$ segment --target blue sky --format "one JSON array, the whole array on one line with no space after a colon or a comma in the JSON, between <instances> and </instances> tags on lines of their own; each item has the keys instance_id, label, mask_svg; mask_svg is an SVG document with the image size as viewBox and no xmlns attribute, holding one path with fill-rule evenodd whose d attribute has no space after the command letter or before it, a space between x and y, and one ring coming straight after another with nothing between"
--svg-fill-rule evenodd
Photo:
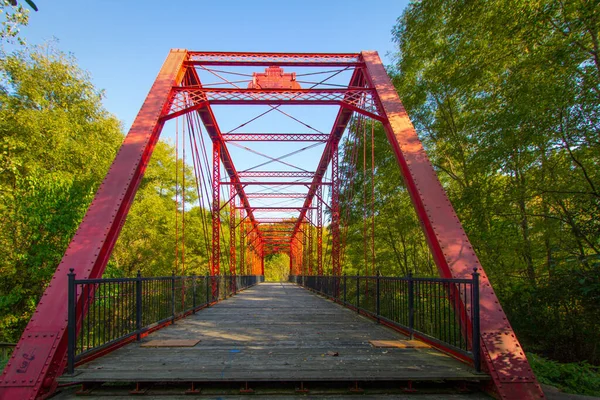
<instances>
[{"instance_id":1,"label":"blue sky","mask_svg":"<svg viewBox=\"0 0 600 400\"><path fill-rule=\"evenodd\" d=\"M59 49L74 54L82 68L89 72L95 85L106 92L105 107L122 121L127 132L170 48L185 48L193 50L308 52L357 52L361 50L377 50L387 64L392 61L386 54L394 51L391 30L408 2L404 0L370 0L366 1L348 0L261 1L217 0L208 1L106 0L99 1L63 0L57 1L35 0L40 12L31 12L29 26L23 29L23 34L30 45L57 38Z\"/></svg>"},{"instance_id":2,"label":"blue sky","mask_svg":"<svg viewBox=\"0 0 600 400\"><path fill-rule=\"evenodd\" d=\"M256 1L162 1L152 0L142 1L120 0L86 1L64 0L58 1L36 0L39 11L30 13L30 24L21 31L28 44L38 44L55 38L59 49L75 56L80 67L88 72L97 88L105 92L104 107L123 122L123 129L127 132L170 49L183 48L192 50L290 52L359 52L363 50L377 50L386 64L391 63L394 50L391 30L409 1L374 0L364 1L350 0ZM224 133L261 110L214 110ZM337 111L286 110L302 118L315 118L323 131L328 133ZM266 160L233 145L228 145L238 171L249 168ZM317 147L285 160L303 165L306 170L315 170L323 148ZM289 144L241 143L258 151L277 157L295 149ZM294 124L277 113L271 113L269 121L264 121L265 131L286 132L285 124ZM172 142L175 128L167 123L161 137ZM280 164L270 164L267 169L288 169Z\"/></svg>"}]
</instances>

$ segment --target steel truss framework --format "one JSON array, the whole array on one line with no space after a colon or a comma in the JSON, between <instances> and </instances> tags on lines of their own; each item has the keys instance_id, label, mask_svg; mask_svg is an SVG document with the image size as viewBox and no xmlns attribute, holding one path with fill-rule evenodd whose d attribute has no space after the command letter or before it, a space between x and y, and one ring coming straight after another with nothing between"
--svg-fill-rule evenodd
<instances>
[{"instance_id":1,"label":"steel truss framework","mask_svg":"<svg viewBox=\"0 0 600 400\"><path fill-rule=\"evenodd\" d=\"M68 248L0 379L0 398L5 399L25 399L50 396L57 386L56 378L65 370L67 345L67 273L72 268L78 279L101 278L154 148L166 120L190 113L197 114L212 142L212 274L220 274L220 185L230 186L230 273L236 273L236 260L240 261L239 272L247 274L264 274L264 256L273 252L289 252L291 273L305 272L323 275L323 186L330 190L331 203L326 205L330 212L332 274L342 274L339 257L340 251L338 153L339 142L354 112L382 122L440 274L444 278L469 278L474 268L481 274L481 350L484 368L493 378L493 388L500 398L542 398L543 394L493 290L409 119L377 53L372 51L348 54L318 54L199 52L176 49L170 52L116 157ZM313 105L329 105L339 107L330 133L222 133L211 108L220 104ZM346 68L353 73L346 88L278 89L208 88L202 86L197 69L211 66L300 67ZM233 141L313 141L326 144L315 172L306 173L237 171L225 143ZM299 207L277 207L272 210L296 211L299 215L289 218L257 218L255 213L269 209L251 206L250 201L259 198L305 199ZM248 185L305 185L308 189L307 193L245 193ZM252 182L240 180L252 177L311 179L310 182ZM84 303L80 294L76 301L82 313L76 317L80 325L83 317ZM238 256L235 248L237 227L241 244ZM221 181L221 166L225 171L230 181ZM332 172L330 183L323 178L330 168ZM289 226L289 230L274 229L279 226ZM316 258L311 252L316 246Z\"/></svg>"}]
</instances>

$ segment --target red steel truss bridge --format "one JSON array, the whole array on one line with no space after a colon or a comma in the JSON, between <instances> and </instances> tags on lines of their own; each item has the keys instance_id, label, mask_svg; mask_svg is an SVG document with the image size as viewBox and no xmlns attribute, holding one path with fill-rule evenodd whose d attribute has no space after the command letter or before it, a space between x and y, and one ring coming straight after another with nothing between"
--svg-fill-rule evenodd
<instances>
[{"instance_id":1,"label":"red steel truss bridge","mask_svg":"<svg viewBox=\"0 0 600 400\"><path fill-rule=\"evenodd\" d=\"M242 321L243 304L262 303L281 314L278 321L299 322L304 330L320 321L332 340L347 341L337 360L343 361L345 353L372 351L350 343L355 332L333 330L351 324L358 333L366 323L348 319L342 305L374 319L372 334L365 332L366 337L396 342L384 370L372 370L373 362L354 368L351 360L312 373L293 363L294 353L282 354L287 376L260 375L260 367L276 361L254 358L254 368L239 371L239 378L226 378L243 386L242 392L251 392L253 382L296 381L297 391L306 392L306 381L351 382L358 391L363 381L401 381L410 391L416 381L464 380L474 382L491 395L504 399L538 399L544 396L510 324L376 51L342 54L203 52L175 49L170 52L99 189L0 378L0 399L43 399L55 393L60 383L81 383L83 392L112 378L97 372L110 369L106 363L122 364L129 353L138 365L153 362L150 350L139 350L150 340L177 340L177 326L201 326L202 344L222 344L228 340L248 341L253 332L259 332L261 346L272 346L277 340L275 321L259 311ZM205 210L203 228L211 272L205 276L185 276L184 248L178 248L176 275L156 278L142 277L111 279L101 278L160 136L174 126L178 157L193 171L193 183L181 172L175 198L180 213L186 213L186 189L195 191L199 207ZM344 274L345 229L341 193L353 185L352 174L342 174L342 147L346 144L346 160L362 161L373 182L375 154L353 156L352 140L342 140L351 132L356 141L373 142L374 126L384 130L439 274L438 278L381 277L375 269L372 210L365 213L365 263L360 276ZM263 284L266 257L278 253L289 255L290 284ZM219 382L226 370L197 372L191 367L170 378L191 384L188 392L197 393L203 382ZM134 392L144 392L144 382L170 380L167 373L148 372L136 377L134 367L111 379L137 383ZM265 109L232 126L222 108ZM221 356L222 347L195 353L231 364L239 349ZM326 130L292 111L297 108L330 119ZM427 351L400 352L401 347L418 339ZM294 123L297 129L289 128L290 124L260 123L267 115ZM446 365L410 358L427 353L432 359L448 358ZM401 375L419 364L426 365L427 375ZM230 319L236 323L225 330L237 336L231 338L216 328ZM176 240L186 234L185 219L178 220ZM184 359L181 350L170 350L165 358ZM406 336L399 339L382 329L385 325ZM323 365L304 354L304 362ZM302 331L306 342L316 332ZM257 157L264 159L257 165L248 164Z\"/></svg>"}]
</instances>

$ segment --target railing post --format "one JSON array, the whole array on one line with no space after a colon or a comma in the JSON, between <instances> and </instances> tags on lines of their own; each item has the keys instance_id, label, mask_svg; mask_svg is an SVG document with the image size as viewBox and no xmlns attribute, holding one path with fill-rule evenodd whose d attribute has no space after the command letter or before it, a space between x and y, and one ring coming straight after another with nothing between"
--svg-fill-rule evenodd
<instances>
[{"instance_id":1,"label":"railing post","mask_svg":"<svg viewBox=\"0 0 600 400\"><path fill-rule=\"evenodd\" d=\"M142 318L142 277L141 272L142 271L138 270L136 280L136 340L139 341L141 340Z\"/></svg>"},{"instance_id":2,"label":"railing post","mask_svg":"<svg viewBox=\"0 0 600 400\"><path fill-rule=\"evenodd\" d=\"M68 275L68 345L68 374L74 374L75 354L76 332L76 302L75 298L76 296L75 275L74 270L72 267Z\"/></svg>"},{"instance_id":3,"label":"railing post","mask_svg":"<svg viewBox=\"0 0 600 400\"><path fill-rule=\"evenodd\" d=\"M480 364L481 366L480 357L480 315L479 292L479 274L476 267L472 275L472 308L473 312L472 319L472 350L475 370L480 373Z\"/></svg>"},{"instance_id":4,"label":"railing post","mask_svg":"<svg viewBox=\"0 0 600 400\"><path fill-rule=\"evenodd\" d=\"M193 299L193 308L192 306L193 314L197 313L196 312L197 303L196 294L196 279L197 277L195 273L192 277Z\"/></svg>"},{"instance_id":5,"label":"railing post","mask_svg":"<svg viewBox=\"0 0 600 400\"><path fill-rule=\"evenodd\" d=\"M356 290L357 296L356 303L357 313L360 313L360 285L359 283L360 277L357 271L356 282Z\"/></svg>"},{"instance_id":6,"label":"railing post","mask_svg":"<svg viewBox=\"0 0 600 400\"><path fill-rule=\"evenodd\" d=\"M412 272L409 272L408 275L408 306L409 310L408 315L409 319L408 324L409 322L409 327L410 339L412 340L414 336L414 284Z\"/></svg>"},{"instance_id":7,"label":"railing post","mask_svg":"<svg viewBox=\"0 0 600 400\"><path fill-rule=\"evenodd\" d=\"M171 285L172 305L171 303L172 313L172 324L176 323L175 322L175 272L172 273Z\"/></svg>"},{"instance_id":8,"label":"railing post","mask_svg":"<svg viewBox=\"0 0 600 400\"><path fill-rule=\"evenodd\" d=\"M347 277L346 273L344 273L343 280L344 287L343 292L343 303L345 307L347 300Z\"/></svg>"},{"instance_id":9,"label":"railing post","mask_svg":"<svg viewBox=\"0 0 600 400\"><path fill-rule=\"evenodd\" d=\"M376 313L377 323L380 323L380 271L377 271L376 276Z\"/></svg>"},{"instance_id":10,"label":"railing post","mask_svg":"<svg viewBox=\"0 0 600 400\"><path fill-rule=\"evenodd\" d=\"M209 307L210 305L210 276L208 271L206 274L205 280L206 292L206 306Z\"/></svg>"}]
</instances>

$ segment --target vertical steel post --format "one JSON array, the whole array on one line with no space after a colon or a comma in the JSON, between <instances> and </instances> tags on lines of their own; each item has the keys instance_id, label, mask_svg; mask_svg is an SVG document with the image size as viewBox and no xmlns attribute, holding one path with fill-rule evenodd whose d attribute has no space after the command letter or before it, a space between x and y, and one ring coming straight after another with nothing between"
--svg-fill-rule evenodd
<instances>
[{"instance_id":1,"label":"vertical steel post","mask_svg":"<svg viewBox=\"0 0 600 400\"><path fill-rule=\"evenodd\" d=\"M171 306L172 316L171 321L173 325L175 322L175 272L172 273L171 282Z\"/></svg>"},{"instance_id":2,"label":"vertical steel post","mask_svg":"<svg viewBox=\"0 0 600 400\"><path fill-rule=\"evenodd\" d=\"M136 340L139 341L141 340L142 320L142 277L141 272L142 271L138 270L136 278Z\"/></svg>"},{"instance_id":3,"label":"vertical steel post","mask_svg":"<svg viewBox=\"0 0 600 400\"><path fill-rule=\"evenodd\" d=\"M339 188L338 165L338 150L337 146L331 146L331 158L332 174L331 178L332 182L330 187L331 191L331 239L332 245L331 249L332 267L332 275L338 277L341 275L340 254L340 232L339 225L340 221L339 206Z\"/></svg>"},{"instance_id":4,"label":"vertical steel post","mask_svg":"<svg viewBox=\"0 0 600 400\"><path fill-rule=\"evenodd\" d=\"M317 274L322 277L323 274L323 220L322 187L323 186L319 185L317 191Z\"/></svg>"},{"instance_id":5,"label":"vertical steel post","mask_svg":"<svg viewBox=\"0 0 600 400\"><path fill-rule=\"evenodd\" d=\"M308 209L308 217L309 223L307 224L308 230L308 271L307 275L312 275L313 273L313 262L314 258L313 251L313 229L312 220L313 222L312 213L313 215L312 209Z\"/></svg>"},{"instance_id":6,"label":"vertical steel post","mask_svg":"<svg viewBox=\"0 0 600 400\"><path fill-rule=\"evenodd\" d=\"M244 228L245 230L244 212L246 210L240 209L240 224L239 222L240 233L239 231L240 238L239 242L240 246L240 275L248 275L250 274L246 271L245 262L245 250L246 252L245 243L245 235ZM244 205L240 199L240 201L240 207Z\"/></svg>"},{"instance_id":7,"label":"vertical steel post","mask_svg":"<svg viewBox=\"0 0 600 400\"><path fill-rule=\"evenodd\" d=\"M410 339L412 340L414 336L414 283L413 279L412 272L408 272L408 292L409 322L409 327Z\"/></svg>"},{"instance_id":8,"label":"vertical steel post","mask_svg":"<svg viewBox=\"0 0 600 400\"><path fill-rule=\"evenodd\" d=\"M307 273L306 272L308 268L308 257L309 259L308 250L308 239L306 230L307 224L303 222L304 229L301 230L302 234L302 266L302 270L301 274L303 275Z\"/></svg>"},{"instance_id":9,"label":"vertical steel post","mask_svg":"<svg viewBox=\"0 0 600 400\"><path fill-rule=\"evenodd\" d=\"M230 185L230 211L229 216L230 228L230 275L235 278L236 274L236 233L235 235L236 227L236 216L235 197L236 193L234 185ZM234 280L232 283L232 293L235 294L236 289Z\"/></svg>"},{"instance_id":10,"label":"vertical steel post","mask_svg":"<svg viewBox=\"0 0 600 400\"><path fill-rule=\"evenodd\" d=\"M221 143L218 141L213 141L213 161L212 200L212 256L211 275L216 276L220 275L220 192L220 172L221 150ZM219 290L213 285L212 289L214 295Z\"/></svg>"},{"instance_id":11,"label":"vertical steel post","mask_svg":"<svg viewBox=\"0 0 600 400\"><path fill-rule=\"evenodd\" d=\"M360 285L359 280L360 282L360 277L358 273L357 272L356 279L356 294L357 298L356 299L356 303L357 313L360 313Z\"/></svg>"},{"instance_id":12,"label":"vertical steel post","mask_svg":"<svg viewBox=\"0 0 600 400\"><path fill-rule=\"evenodd\" d=\"M75 355L76 333L76 289L74 268L71 268L68 274L68 322L67 326L68 332L68 374L74 374Z\"/></svg>"},{"instance_id":13,"label":"vertical steel post","mask_svg":"<svg viewBox=\"0 0 600 400\"><path fill-rule=\"evenodd\" d=\"M475 370L479 373L481 368L480 351L480 318L479 295L479 274L476 267L474 271L472 275L472 308L473 312L472 319L472 350Z\"/></svg>"},{"instance_id":14,"label":"vertical steel post","mask_svg":"<svg viewBox=\"0 0 600 400\"><path fill-rule=\"evenodd\" d=\"M193 298L193 302L192 306L193 314L197 313L196 312L197 303L196 294L196 279L197 277L195 273L193 276L192 274L192 280Z\"/></svg>"},{"instance_id":15,"label":"vertical steel post","mask_svg":"<svg viewBox=\"0 0 600 400\"><path fill-rule=\"evenodd\" d=\"M343 278L344 289L343 290L343 303L345 307L347 300L347 277L346 273L344 273Z\"/></svg>"},{"instance_id":16,"label":"vertical steel post","mask_svg":"<svg viewBox=\"0 0 600 400\"><path fill-rule=\"evenodd\" d=\"M211 277L207 271L205 278L206 299L206 306L209 307L211 302L210 299L211 292L210 288L211 284L210 286Z\"/></svg>"},{"instance_id":17,"label":"vertical steel post","mask_svg":"<svg viewBox=\"0 0 600 400\"><path fill-rule=\"evenodd\" d=\"M377 271L376 276L376 307L377 323L380 323L380 274L381 276L380 271Z\"/></svg>"}]
</instances>

